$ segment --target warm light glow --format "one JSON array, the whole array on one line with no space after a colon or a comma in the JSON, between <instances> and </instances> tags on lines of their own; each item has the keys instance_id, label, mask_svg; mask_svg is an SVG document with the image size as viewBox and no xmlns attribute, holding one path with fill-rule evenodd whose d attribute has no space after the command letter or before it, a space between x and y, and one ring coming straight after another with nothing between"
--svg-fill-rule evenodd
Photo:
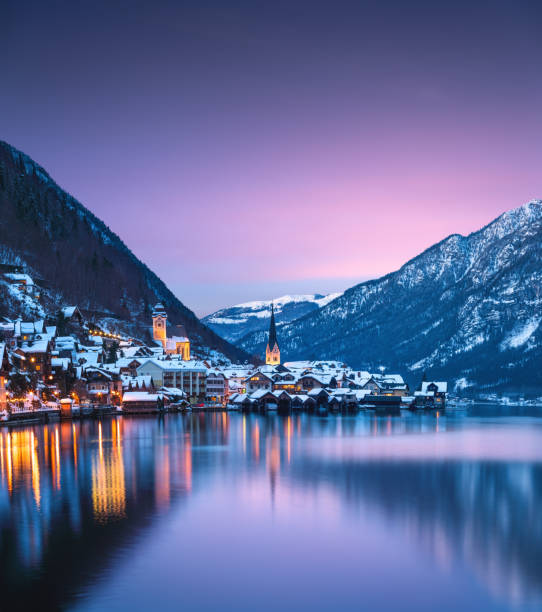
<instances>
[{"instance_id":1,"label":"warm light glow","mask_svg":"<svg viewBox=\"0 0 542 612\"><path fill-rule=\"evenodd\" d=\"M124 462L121 450L116 444L104 451L101 421L98 428L99 438L99 454L93 456L92 465L92 491L93 509L95 517L103 521L113 518L121 518L125 516L126 502L126 492Z\"/></svg>"}]
</instances>

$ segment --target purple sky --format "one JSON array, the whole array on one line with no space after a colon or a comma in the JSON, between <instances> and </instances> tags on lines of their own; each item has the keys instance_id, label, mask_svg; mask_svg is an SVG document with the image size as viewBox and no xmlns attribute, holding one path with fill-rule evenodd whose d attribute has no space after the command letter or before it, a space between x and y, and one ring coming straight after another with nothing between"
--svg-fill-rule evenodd
<instances>
[{"instance_id":1,"label":"purple sky","mask_svg":"<svg viewBox=\"0 0 542 612\"><path fill-rule=\"evenodd\" d=\"M40 162L62 186L105 221L199 316L240 301L269 298L288 293L333 291L390 271L449 233L474 231L504 211L542 194L542 7L539 2L349 2L345 1L149 2L7 2L0 14L0 136Z\"/></svg>"}]
</instances>

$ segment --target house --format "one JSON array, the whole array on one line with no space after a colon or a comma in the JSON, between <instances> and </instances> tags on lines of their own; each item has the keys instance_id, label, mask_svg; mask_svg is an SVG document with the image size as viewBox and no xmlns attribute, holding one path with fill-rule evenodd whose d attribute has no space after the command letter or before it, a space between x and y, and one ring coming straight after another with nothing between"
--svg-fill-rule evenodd
<instances>
[{"instance_id":1,"label":"house","mask_svg":"<svg viewBox=\"0 0 542 612\"><path fill-rule=\"evenodd\" d=\"M206 394L206 377L208 368L201 362L197 361L189 361L166 359L151 358L145 360L137 369L137 375L151 375L155 388L166 387L173 387L178 388L184 391L191 402L203 402Z\"/></svg>"},{"instance_id":2,"label":"house","mask_svg":"<svg viewBox=\"0 0 542 612\"><path fill-rule=\"evenodd\" d=\"M24 372L35 373L43 380L47 379L51 372L51 343L47 335L43 339L39 336L35 335L33 340L27 341L23 341L20 346L15 349L14 353L24 358L20 360L19 368Z\"/></svg>"},{"instance_id":3,"label":"house","mask_svg":"<svg viewBox=\"0 0 542 612\"><path fill-rule=\"evenodd\" d=\"M427 381L423 381L421 387L421 394L432 394L434 403L437 406L441 405L444 406L446 401L447 393L447 382L439 381L441 382Z\"/></svg>"},{"instance_id":4,"label":"house","mask_svg":"<svg viewBox=\"0 0 542 612\"><path fill-rule=\"evenodd\" d=\"M122 411L125 413L153 413L161 411L164 406L163 398L158 394L153 394L139 391L141 392L126 392L123 397L122 404Z\"/></svg>"},{"instance_id":5,"label":"house","mask_svg":"<svg viewBox=\"0 0 542 612\"><path fill-rule=\"evenodd\" d=\"M61 312L65 320L71 322L69 323L75 324L82 327L84 323L84 318L82 314L77 306L69 306L61 308Z\"/></svg>"},{"instance_id":6,"label":"house","mask_svg":"<svg viewBox=\"0 0 542 612\"><path fill-rule=\"evenodd\" d=\"M88 393L95 403L119 405L122 397L122 381L120 377L117 373L105 370L104 368L90 367L85 370L85 377L87 381L87 389Z\"/></svg>"},{"instance_id":7,"label":"house","mask_svg":"<svg viewBox=\"0 0 542 612\"><path fill-rule=\"evenodd\" d=\"M40 296L40 290L34 282L30 275L23 273L5 273L4 277L11 286L16 287L20 291L38 300Z\"/></svg>"},{"instance_id":8,"label":"house","mask_svg":"<svg viewBox=\"0 0 542 612\"><path fill-rule=\"evenodd\" d=\"M223 372L226 379L226 402L230 396L235 393L246 393L246 378L251 375L253 371L253 366L240 366L236 368L227 368L220 370Z\"/></svg>"},{"instance_id":9,"label":"house","mask_svg":"<svg viewBox=\"0 0 542 612\"><path fill-rule=\"evenodd\" d=\"M153 393L155 389L151 375L142 376L129 376L121 373L122 388L123 392L130 391L137 391L142 390Z\"/></svg>"},{"instance_id":10,"label":"house","mask_svg":"<svg viewBox=\"0 0 542 612\"><path fill-rule=\"evenodd\" d=\"M299 382L300 388L305 391L309 391L313 389L328 388L336 389L338 385L335 376L327 374L318 374L310 373L300 377Z\"/></svg>"},{"instance_id":11,"label":"house","mask_svg":"<svg viewBox=\"0 0 542 612\"><path fill-rule=\"evenodd\" d=\"M206 400L210 402L224 404L227 400L227 381L224 374L222 372L208 369L206 379Z\"/></svg>"},{"instance_id":12,"label":"house","mask_svg":"<svg viewBox=\"0 0 542 612\"><path fill-rule=\"evenodd\" d=\"M272 391L273 389L274 382L272 377L260 371L257 371L245 379L246 390L248 394L258 390Z\"/></svg>"}]
</instances>

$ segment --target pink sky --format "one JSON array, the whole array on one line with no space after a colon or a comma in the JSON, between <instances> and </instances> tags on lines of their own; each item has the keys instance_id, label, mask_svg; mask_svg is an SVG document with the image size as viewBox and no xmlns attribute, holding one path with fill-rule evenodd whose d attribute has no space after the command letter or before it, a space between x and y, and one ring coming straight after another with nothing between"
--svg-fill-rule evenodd
<instances>
[{"instance_id":1,"label":"pink sky","mask_svg":"<svg viewBox=\"0 0 542 612\"><path fill-rule=\"evenodd\" d=\"M542 195L542 72L541 9L529 3L490 3L491 8L460 2L449 5L422 1L410 3L408 14L400 1L387 4L341 1L336 6L315 2L225 5L212 1L201 7L165 2L158 12L142 1L133 5L133 20L111 3L84 8L61 2L57 13L37 2L32 8L11 6L0 46L12 58L4 70L0 114L2 137L40 162L61 185L99 216L199 315L243 301L295 293L335 291L394 270L427 247L451 233L470 233L505 211Z\"/></svg>"}]
</instances>

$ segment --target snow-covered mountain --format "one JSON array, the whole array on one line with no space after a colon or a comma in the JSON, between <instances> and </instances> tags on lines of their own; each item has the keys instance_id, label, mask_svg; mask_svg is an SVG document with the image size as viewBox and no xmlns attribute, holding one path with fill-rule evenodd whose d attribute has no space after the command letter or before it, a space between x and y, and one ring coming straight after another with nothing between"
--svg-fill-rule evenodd
<instances>
[{"instance_id":1,"label":"snow-covered mountain","mask_svg":"<svg viewBox=\"0 0 542 612\"><path fill-rule=\"evenodd\" d=\"M425 251L398 270L379 279L361 283L320 309L279 328L278 335L283 359L340 359L354 366L372 371L382 365L407 374L412 382L418 381L425 370L430 378L449 379L458 390L475 392L512 391L542 394L542 201L536 200L503 214L484 228L467 236L452 235ZM265 339L255 332L237 344L252 353L261 353Z\"/></svg>"},{"instance_id":2,"label":"snow-covered mountain","mask_svg":"<svg viewBox=\"0 0 542 612\"><path fill-rule=\"evenodd\" d=\"M46 317L53 318L61 306L77 304L88 318L106 327L123 331L129 335L150 341L151 314L153 305L160 301L165 306L175 334L175 325L182 324L190 336L196 353L207 354L214 350L236 360L244 360L247 355L224 340L202 324L191 310L187 308L145 264L141 262L107 226L73 197L58 186L45 170L25 154L0 140L0 316ZM32 299L6 282L5 271L14 266L29 274L39 286L40 300Z\"/></svg>"},{"instance_id":3,"label":"snow-covered mountain","mask_svg":"<svg viewBox=\"0 0 542 612\"><path fill-rule=\"evenodd\" d=\"M271 304L274 304L276 322L278 326L283 325L318 309L326 305L334 299L343 294L333 293L328 295L315 294L301 295L286 295L273 300L253 301L240 304L220 310L203 318L202 322L228 341L235 343L240 342L245 335L253 333L266 333L269 327Z\"/></svg>"}]
</instances>

